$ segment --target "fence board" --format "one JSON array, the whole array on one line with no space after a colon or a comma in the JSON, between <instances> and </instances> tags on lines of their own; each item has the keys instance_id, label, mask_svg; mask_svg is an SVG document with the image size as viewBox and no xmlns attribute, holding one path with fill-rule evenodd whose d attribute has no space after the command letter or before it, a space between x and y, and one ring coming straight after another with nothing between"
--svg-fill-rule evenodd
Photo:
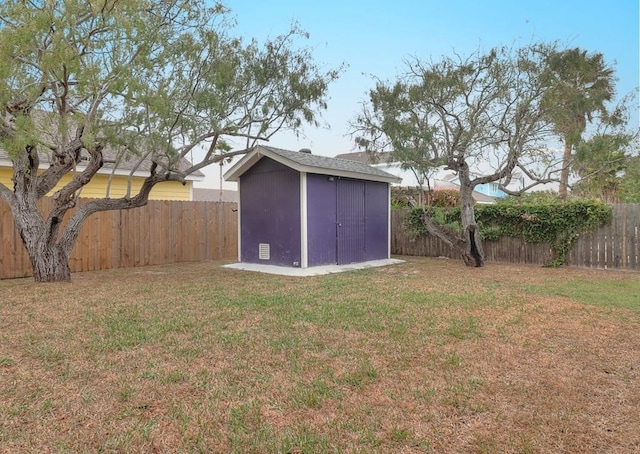
<instances>
[{"instance_id":1,"label":"fence board","mask_svg":"<svg viewBox=\"0 0 640 454\"><path fill-rule=\"evenodd\" d=\"M119 265L123 267L132 267L133 265L131 246L127 239L128 235L132 228L130 216L130 210L127 210L119 212L119 218L120 228L119 232L120 240L120 245L118 261Z\"/></svg>"},{"instance_id":2,"label":"fence board","mask_svg":"<svg viewBox=\"0 0 640 454\"><path fill-rule=\"evenodd\" d=\"M576 241L568 255L568 265L579 267L630 270L640 271L640 204L617 204L613 207L613 215L611 224L600 228L593 233L581 235ZM415 237L408 225L408 210L392 210L392 254L407 255L454 257L449 247L437 238L430 236ZM483 242L487 261L492 262L504 262L543 265L551 261L551 253L548 243L527 243L521 238L504 237L495 242L489 241Z\"/></svg>"},{"instance_id":3,"label":"fence board","mask_svg":"<svg viewBox=\"0 0 640 454\"><path fill-rule=\"evenodd\" d=\"M639 235L640 223L640 204L628 204L625 208L625 230L626 234L625 243L625 253L627 260L627 268L640 269L640 256L639 252L640 246L640 239Z\"/></svg>"},{"instance_id":4,"label":"fence board","mask_svg":"<svg viewBox=\"0 0 640 454\"><path fill-rule=\"evenodd\" d=\"M179 262L224 259L236 259L237 252L237 204L233 202L197 202L149 201L147 206L136 209L96 213L85 221L70 257L70 267L73 272ZM30 276L32 272L28 256L16 228L8 205L0 198L0 279ZM40 204L40 211L47 214L53 205L51 200L44 198ZM64 226L74 210L65 215ZM90 199L82 199L81 204L88 203Z\"/></svg>"},{"instance_id":5,"label":"fence board","mask_svg":"<svg viewBox=\"0 0 640 454\"><path fill-rule=\"evenodd\" d=\"M0 232L2 236L2 254L0 257L0 270L3 275L11 273L11 270L20 268L18 262L19 257L21 257L22 253L21 248L24 249L21 242L19 243L18 247L13 247L16 243L16 230L14 226L13 218L3 211L2 216L2 221L0 225Z\"/></svg>"}]
</instances>

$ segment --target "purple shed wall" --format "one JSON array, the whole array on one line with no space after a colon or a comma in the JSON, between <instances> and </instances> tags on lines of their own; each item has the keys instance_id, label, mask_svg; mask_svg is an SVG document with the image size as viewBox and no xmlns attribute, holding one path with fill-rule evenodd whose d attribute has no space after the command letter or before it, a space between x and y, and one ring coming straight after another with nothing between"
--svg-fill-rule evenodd
<instances>
[{"instance_id":1,"label":"purple shed wall","mask_svg":"<svg viewBox=\"0 0 640 454\"><path fill-rule=\"evenodd\" d=\"M300 240L300 176L298 172L268 158L263 158L240 177L240 209L241 261L248 263L259 263L284 266L293 266L301 261ZM270 245L270 260L259 260L259 243L266 243Z\"/></svg>"},{"instance_id":2,"label":"purple shed wall","mask_svg":"<svg viewBox=\"0 0 640 454\"><path fill-rule=\"evenodd\" d=\"M317 174L307 174L307 197L308 266L314 266L339 263L343 264L388 258L388 183L331 177Z\"/></svg>"},{"instance_id":3,"label":"purple shed wall","mask_svg":"<svg viewBox=\"0 0 640 454\"><path fill-rule=\"evenodd\" d=\"M337 182L337 254L338 264L347 264L365 261L365 180L338 179Z\"/></svg>"},{"instance_id":4,"label":"purple shed wall","mask_svg":"<svg viewBox=\"0 0 640 454\"><path fill-rule=\"evenodd\" d=\"M307 236L308 266L351 263L388 258L388 183L336 177L319 174L307 174ZM240 177L240 238L241 242L240 261L248 263L260 263L283 266L299 266L301 262L300 173L271 159L263 157ZM259 246L262 242L270 245L270 256L268 260L260 259Z\"/></svg>"},{"instance_id":5,"label":"purple shed wall","mask_svg":"<svg viewBox=\"0 0 640 454\"><path fill-rule=\"evenodd\" d=\"M307 207L308 266L328 265L337 263L336 252L336 181L329 181L329 175L307 174Z\"/></svg>"},{"instance_id":6,"label":"purple shed wall","mask_svg":"<svg viewBox=\"0 0 640 454\"><path fill-rule=\"evenodd\" d=\"M388 183L367 181L365 188L365 261L374 260L385 259L389 257L388 241L389 229L388 219L389 201Z\"/></svg>"}]
</instances>

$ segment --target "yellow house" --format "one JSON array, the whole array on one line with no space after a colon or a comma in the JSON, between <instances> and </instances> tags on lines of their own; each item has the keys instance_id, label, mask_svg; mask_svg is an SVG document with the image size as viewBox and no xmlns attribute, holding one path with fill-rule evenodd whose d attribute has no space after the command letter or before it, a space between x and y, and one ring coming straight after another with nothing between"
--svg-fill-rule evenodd
<instances>
[{"instance_id":1,"label":"yellow house","mask_svg":"<svg viewBox=\"0 0 640 454\"><path fill-rule=\"evenodd\" d=\"M118 168L114 169L114 164L107 162L82 190L80 196L84 198L119 198L125 195L130 184L130 195L136 195L145 177L149 175L149 167L148 163L143 162L136 171L132 171L135 162L119 162ZM205 177L200 171L186 177L186 184L174 181L161 182L154 187L149 196L149 200L173 200L188 201L193 200L193 181L202 181ZM4 150L0 149L0 182L9 188L13 188L12 175L12 164ZM75 173L71 172L62 178L58 184L48 195L50 196L70 181ZM41 162L40 168L45 170L48 166L48 162ZM79 165L75 172L80 172L84 169ZM186 167L190 164L186 161L182 164Z\"/></svg>"}]
</instances>

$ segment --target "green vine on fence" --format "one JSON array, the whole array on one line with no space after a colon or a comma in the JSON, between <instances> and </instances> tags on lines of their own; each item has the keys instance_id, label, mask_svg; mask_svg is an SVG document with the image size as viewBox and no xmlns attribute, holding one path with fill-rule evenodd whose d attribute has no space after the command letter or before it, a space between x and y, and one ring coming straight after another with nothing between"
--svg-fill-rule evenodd
<instances>
[{"instance_id":1,"label":"green vine on fence","mask_svg":"<svg viewBox=\"0 0 640 454\"><path fill-rule=\"evenodd\" d=\"M496 241L502 237L522 237L525 241L533 243L548 243L552 252L552 259L548 266L555 267L563 265L567 262L567 255L577 238L581 235L595 231L599 227L612 221L612 208L599 201L576 200L541 203L520 203L511 199L492 205L476 206L476 220L480 229L481 237L486 241ZM459 208L444 209L428 207L434 221L451 229L456 229L456 221L459 227L460 213ZM409 222L415 233L419 235L427 234L421 220L423 209L419 208L411 211Z\"/></svg>"}]
</instances>

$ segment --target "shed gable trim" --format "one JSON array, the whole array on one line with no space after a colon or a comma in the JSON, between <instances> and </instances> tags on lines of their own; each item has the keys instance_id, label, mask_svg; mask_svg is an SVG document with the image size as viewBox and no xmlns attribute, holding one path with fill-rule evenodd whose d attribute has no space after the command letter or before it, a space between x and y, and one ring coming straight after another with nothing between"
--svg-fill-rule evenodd
<instances>
[{"instance_id":1,"label":"shed gable trim","mask_svg":"<svg viewBox=\"0 0 640 454\"><path fill-rule=\"evenodd\" d=\"M341 169L329 168L321 166L308 165L289 159L281 154L274 151L267 147L256 146L236 164L224 174L224 179L228 181L239 181L240 177L254 165L263 157L267 157L288 167L299 172L321 174L340 177L357 179L390 183L402 181L401 179L385 172L373 173L365 173ZM328 159L335 159L333 158L321 157ZM297 152L288 152L291 153L299 153Z\"/></svg>"},{"instance_id":2,"label":"shed gable trim","mask_svg":"<svg viewBox=\"0 0 640 454\"><path fill-rule=\"evenodd\" d=\"M300 178L300 208L301 252L301 259L300 268L308 268L308 203L307 180L307 173L301 171Z\"/></svg>"}]
</instances>

